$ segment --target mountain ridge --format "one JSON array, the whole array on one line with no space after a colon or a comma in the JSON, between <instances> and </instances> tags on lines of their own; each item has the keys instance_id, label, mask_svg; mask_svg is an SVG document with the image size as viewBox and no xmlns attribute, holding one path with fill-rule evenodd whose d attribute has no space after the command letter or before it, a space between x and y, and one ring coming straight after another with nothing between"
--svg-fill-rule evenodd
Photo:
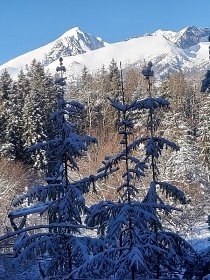
<instances>
[{"instance_id":1,"label":"mountain ridge","mask_svg":"<svg viewBox=\"0 0 210 280\"><path fill-rule=\"evenodd\" d=\"M174 43L179 47L183 49L188 48L200 42L201 38L204 38L210 35L210 28L198 28L194 26L188 26L178 32L168 31L157 30L156 32L152 33L152 35L155 35L158 31L161 35L162 33L164 37Z\"/></svg>"},{"instance_id":2,"label":"mountain ridge","mask_svg":"<svg viewBox=\"0 0 210 280\"><path fill-rule=\"evenodd\" d=\"M19 73L20 69L24 69L25 65L31 63L33 59L40 61L50 71L54 72L59 62L58 60L60 56L64 57L67 70L67 76L77 76L85 65L92 72L99 70L103 66L107 67L113 58L117 63L122 62L124 69L129 65L138 65L152 60L156 73L160 79L172 72L181 70L185 72L196 71L204 71L210 67L210 62L208 58L208 48L209 44L208 40L210 33L210 28L198 28L194 26L189 26L177 32L158 30L150 34L146 34L143 36L132 38L119 42L110 44L103 41L103 39L81 31L78 26L67 31L56 40L46 45L27 53L17 57L0 66L0 71L6 69L14 78Z\"/></svg>"}]
</instances>

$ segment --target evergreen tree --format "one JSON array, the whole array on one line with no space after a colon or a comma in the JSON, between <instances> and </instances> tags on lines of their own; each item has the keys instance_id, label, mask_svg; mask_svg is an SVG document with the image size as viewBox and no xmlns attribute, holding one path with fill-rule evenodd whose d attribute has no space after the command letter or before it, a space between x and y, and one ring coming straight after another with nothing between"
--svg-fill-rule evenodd
<instances>
[{"instance_id":1,"label":"evergreen tree","mask_svg":"<svg viewBox=\"0 0 210 280\"><path fill-rule=\"evenodd\" d=\"M210 138L209 131L210 127L209 120L209 101L210 101L208 93L210 93L210 70L207 70L205 77L202 81L200 92L203 94L202 99L202 109L203 109L201 113L201 123L199 131L200 133L200 138L201 150L202 162L206 169L209 174L210 162L209 157L210 153L210 149L209 142ZM188 270L188 274L187 275L190 279L194 276L196 276L198 280L199 279L208 279L210 274L210 260L209 255L210 251L210 247L208 246L209 247L205 248L199 252L199 258L195 265ZM210 226L210 215L208 215L208 220L206 221L208 224L208 229L210 229L209 224ZM207 198L207 202L209 206L209 202L208 200L209 196L207 192L208 197ZM209 180L209 175L208 178Z\"/></svg>"},{"instance_id":2,"label":"evergreen tree","mask_svg":"<svg viewBox=\"0 0 210 280\"><path fill-rule=\"evenodd\" d=\"M82 71L81 82L81 88L85 89L84 90L89 88L93 80L91 75L88 70L86 66L84 66Z\"/></svg>"},{"instance_id":3,"label":"evergreen tree","mask_svg":"<svg viewBox=\"0 0 210 280\"><path fill-rule=\"evenodd\" d=\"M7 236L12 236L16 234L23 233L17 239L14 245L14 250L17 256L16 263L29 261L47 255L50 259L47 269L40 267L42 275L54 276L59 279L72 271L73 268L78 266L88 258L92 248L96 253L100 248L100 240L95 242L92 238L75 236L74 233L80 234L80 228L83 228L81 215L86 212L85 200L83 194L89 191L91 185L97 178L93 176L76 181L71 181L69 174L72 170L77 170L78 167L75 159L83 155L90 143L96 142L96 139L89 136L83 137L73 132L73 125L69 122L72 115L76 112L77 108L82 108L81 104L75 101L67 102L64 98L64 93L65 79L63 75L65 68L62 64L62 59L60 59L61 64L56 70L61 73L61 77L57 79L59 101L57 111L50 116L53 123L53 138L47 141L36 144L31 149L40 149L45 151L48 162L48 170L47 185L36 186L23 195L14 200L13 205L16 206L27 201L29 206L9 213L9 217L15 231ZM26 220L29 214L42 214L48 212L49 224L27 227ZM32 229L37 229L39 232L28 234ZM98 244L98 249L93 246L93 244ZM24 232L28 232L27 236ZM18 218L20 222L18 225Z\"/></svg>"},{"instance_id":4,"label":"evergreen tree","mask_svg":"<svg viewBox=\"0 0 210 280\"><path fill-rule=\"evenodd\" d=\"M12 99L12 103L15 104L15 111L14 113L16 121L16 127L18 137L17 146L15 147L16 155L16 159L23 161L25 160L25 156L24 154L25 150L23 140L23 132L24 120L23 118L25 105L25 101L26 97L29 92L29 81L26 76L22 69L18 75L18 79L16 83L16 88L14 96L14 102Z\"/></svg>"},{"instance_id":5,"label":"evergreen tree","mask_svg":"<svg viewBox=\"0 0 210 280\"><path fill-rule=\"evenodd\" d=\"M116 61L113 58L110 64L108 72L110 85L110 92L111 96L113 99L117 99L119 97L120 89L120 70L117 65Z\"/></svg>"},{"instance_id":6,"label":"evergreen tree","mask_svg":"<svg viewBox=\"0 0 210 280\"><path fill-rule=\"evenodd\" d=\"M13 86L13 81L10 75L7 71L6 68L2 74L1 73L0 80L0 87L1 93L0 91L1 100L8 100L9 98L9 94L11 93Z\"/></svg>"},{"instance_id":7,"label":"evergreen tree","mask_svg":"<svg viewBox=\"0 0 210 280\"><path fill-rule=\"evenodd\" d=\"M1 74L0 79L0 123L1 127L0 138L0 152L1 156L3 156L7 157L10 153L11 148L10 145L7 140L7 136L8 130L7 132L7 127L10 122L10 119L12 119L13 114L11 106L12 106L11 101L11 96L13 92L13 81L11 77L7 71L6 70Z\"/></svg>"},{"instance_id":8,"label":"evergreen tree","mask_svg":"<svg viewBox=\"0 0 210 280\"><path fill-rule=\"evenodd\" d=\"M109 98L110 96L113 100L120 101L120 94L121 86L120 81L121 77L120 74L120 70L117 65L116 61L113 58L110 64L108 69L109 85ZM117 128L117 122L119 121L120 117L119 112L117 112L111 108L110 109L108 117L112 122L113 123L115 128Z\"/></svg>"},{"instance_id":9,"label":"evergreen tree","mask_svg":"<svg viewBox=\"0 0 210 280\"><path fill-rule=\"evenodd\" d=\"M23 132L22 139L24 147L24 158L25 162L32 164L39 169L42 169L46 167L46 160L42 152L38 152L33 157L33 161L30 154L28 151L28 148L38 142L46 141L50 136L51 129L49 121L50 114L51 114L57 105L57 98L56 93L55 86L50 75L45 73L43 65L35 60L31 64L27 71L25 85L28 91L25 97L23 112Z\"/></svg>"},{"instance_id":10,"label":"evergreen tree","mask_svg":"<svg viewBox=\"0 0 210 280\"><path fill-rule=\"evenodd\" d=\"M109 84L110 84L108 72L103 65L101 69L96 73L95 78L95 89L94 89L97 95L97 102L98 106L97 111L98 109L97 119L101 119L101 122L96 125L101 128L101 132L105 135L106 135L108 129L109 133L113 123L113 121L112 117L108 116L110 115L110 107L107 101L108 96L110 91L109 92L110 87Z\"/></svg>"},{"instance_id":11,"label":"evergreen tree","mask_svg":"<svg viewBox=\"0 0 210 280\"><path fill-rule=\"evenodd\" d=\"M207 172L209 173L210 169L210 144L209 146L210 138L210 110L209 112L210 100L209 91L208 89L210 84L209 77L210 71L208 70L205 76L205 78L202 82L201 89L201 94L202 92L201 99L200 109L199 120L199 129L198 129L200 149L200 156L201 162L204 166L205 167ZM209 176L209 180L210 182L210 178Z\"/></svg>"},{"instance_id":12,"label":"evergreen tree","mask_svg":"<svg viewBox=\"0 0 210 280\"><path fill-rule=\"evenodd\" d=\"M25 160L23 138L23 134L24 118L23 120L25 100L28 93L29 93L30 89L29 81L23 71L21 69L17 82L13 83L13 87L10 95L8 101L9 106L8 107L8 122L5 133L6 135L6 139L4 152L6 157L10 159L18 160L23 161Z\"/></svg>"},{"instance_id":13,"label":"evergreen tree","mask_svg":"<svg viewBox=\"0 0 210 280\"><path fill-rule=\"evenodd\" d=\"M207 70L206 74L205 75L205 79L202 80L201 91L202 93L206 93L204 92L209 93L210 91L210 70Z\"/></svg>"},{"instance_id":14,"label":"evergreen tree","mask_svg":"<svg viewBox=\"0 0 210 280\"><path fill-rule=\"evenodd\" d=\"M124 149L119 153L105 158L104 165L98 172L115 172L119 167L119 162L124 162L124 168L125 172L122 175L124 182L117 189L120 195L120 200L116 202L108 200L100 202L91 206L86 221L87 225L93 227L98 226L98 231L99 237L104 243L105 250L94 255L85 263L77 269L73 271L71 275L77 278L99 279L159 279L163 276L164 270L171 274L180 271L195 260L195 252L186 241L177 234L165 228L162 223L161 218L161 212L171 216L173 210L180 211L180 209L165 203L159 193L164 192L167 196L177 200L182 204L186 204L187 200L183 192L174 185L158 180L158 166L159 158L164 147L174 150L180 149L175 143L161 137L155 135L156 127L155 116L155 111L159 108L165 107L169 105L168 101L162 98L157 98L149 97L140 101L135 101L129 104L125 103L123 91L123 102L121 103L111 100L111 104L117 111L121 112L122 120L118 123L119 129L119 133L122 137L121 143ZM131 142L129 138L132 134L133 122L130 118L130 110L149 110L147 127L149 132L149 135ZM150 167L152 180L150 186L146 195L142 201L138 201L136 197L141 190L138 183L148 167ZM144 160L142 161L134 155L134 151L142 144L144 145L146 154ZM150 63L148 67L143 73L148 80L149 88L150 93L150 78L153 74Z\"/></svg>"}]
</instances>

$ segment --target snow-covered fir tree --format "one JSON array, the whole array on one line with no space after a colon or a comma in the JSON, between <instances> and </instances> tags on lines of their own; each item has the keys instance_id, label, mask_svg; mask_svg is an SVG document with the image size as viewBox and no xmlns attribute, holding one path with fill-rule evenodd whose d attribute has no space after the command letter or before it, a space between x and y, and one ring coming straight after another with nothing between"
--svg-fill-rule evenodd
<instances>
[{"instance_id":1,"label":"snow-covered fir tree","mask_svg":"<svg viewBox=\"0 0 210 280\"><path fill-rule=\"evenodd\" d=\"M206 75L205 73L205 77L202 81L201 90L202 93L210 93L210 70L207 70Z\"/></svg>"},{"instance_id":2,"label":"snow-covered fir tree","mask_svg":"<svg viewBox=\"0 0 210 280\"><path fill-rule=\"evenodd\" d=\"M209 174L210 166L210 111L209 113L210 97L209 95L210 91L210 70L208 70L206 74L204 80L203 78L201 88L202 100L201 107L202 109L200 115L199 137L200 147L200 158L202 163L206 169L206 170ZM210 181L210 176L209 179Z\"/></svg>"},{"instance_id":3,"label":"snow-covered fir tree","mask_svg":"<svg viewBox=\"0 0 210 280\"><path fill-rule=\"evenodd\" d=\"M24 157L24 150L22 138L23 130L23 112L25 96L25 92L21 90L21 80L24 75L21 71L19 76L18 81L13 83L13 88L8 101L8 120L5 133L6 135L5 140L4 149L2 149L1 153L9 159L15 160L22 161Z\"/></svg>"},{"instance_id":4,"label":"snow-covered fir tree","mask_svg":"<svg viewBox=\"0 0 210 280\"><path fill-rule=\"evenodd\" d=\"M99 239L103 241L104 250L92 256L83 264L72 272L71 276L79 279L163 279L166 273L174 274L181 271L195 262L196 254L189 244L177 234L163 226L161 218L162 214L170 216L175 211L181 211L181 209L165 203L161 195L162 191L166 196L178 201L179 204L186 204L187 200L183 192L175 186L167 182L158 180L159 171L158 166L159 160L161 153L164 148L170 148L173 150L179 150L179 147L174 143L155 134L157 123L155 117L155 111L164 107L169 106L169 102L162 98L155 98L151 96L145 99L127 104L124 97L124 91L122 85L122 103L110 99L112 105L119 113L122 117L118 124L119 128L119 133L122 137L121 143L123 147L121 151L115 155L106 157L102 168L98 170L104 174L115 172L120 168L120 164L124 163L124 170L122 174L124 181L117 189L120 198L117 202L109 200L102 201L90 207L86 220L87 225L93 227L98 226L98 233ZM149 134L142 138L132 141L130 139L134 123L130 117L131 111L140 110L148 111L148 119L147 126ZM141 191L140 179L146 175L147 168L150 171L152 179L146 195L140 202L137 198L137 194ZM153 76L152 65L150 62L147 69L142 72L148 81L148 91L150 94L150 77ZM145 146L145 155L143 159L135 158L135 152L141 144Z\"/></svg>"},{"instance_id":5,"label":"snow-covered fir tree","mask_svg":"<svg viewBox=\"0 0 210 280\"><path fill-rule=\"evenodd\" d=\"M110 84L110 90L113 97L117 98L120 91L120 71L118 66L117 65L116 61L113 58L109 66L109 72L108 72Z\"/></svg>"},{"instance_id":6,"label":"snow-covered fir tree","mask_svg":"<svg viewBox=\"0 0 210 280\"><path fill-rule=\"evenodd\" d=\"M210 82L210 70L207 70L207 71L203 80L202 79L201 89L200 89L202 96L203 100L202 104L203 108L203 111L201 115L201 124L199 132L200 132L201 152L203 162L202 162L208 173L209 175L210 162L209 155L210 157L210 147L209 143L210 139L209 130L210 126L209 119L209 104ZM188 274L191 279L194 275L198 278L195 279L209 279L210 275L210 246L208 246L199 252L199 259L191 269ZM208 213L208 218L206 222L207 224L208 222L208 228L210 231L210 214ZM209 205L209 191L208 189L207 196L207 206ZM208 212L209 211L209 207L206 207Z\"/></svg>"},{"instance_id":7,"label":"snow-covered fir tree","mask_svg":"<svg viewBox=\"0 0 210 280\"><path fill-rule=\"evenodd\" d=\"M6 70L1 74L0 79L0 123L1 127L0 138L0 152L1 156L5 157L10 156L12 152L12 148L8 138L12 135L8 136L8 126L11 124L12 120L12 110L11 97L13 92L13 81L11 77L7 71Z\"/></svg>"},{"instance_id":8,"label":"snow-covered fir tree","mask_svg":"<svg viewBox=\"0 0 210 280\"><path fill-rule=\"evenodd\" d=\"M29 163L33 163L38 169L42 169L46 164L44 155L40 152L36 152L32 159L31 155L28 151L28 148L38 142L48 140L50 136L50 132L52 131L50 122L49 121L50 114L54 111L57 105L57 95L55 86L51 76L49 74L45 73L43 65L35 60L33 60L31 64L28 68L25 83L22 82L22 90L28 90L25 98L23 110L23 130L22 139L24 147L25 162ZM24 89L23 86L27 87Z\"/></svg>"},{"instance_id":9,"label":"snow-covered fir tree","mask_svg":"<svg viewBox=\"0 0 210 280\"><path fill-rule=\"evenodd\" d=\"M89 144L96 142L96 139L89 136L82 137L74 132L71 122L71 116L75 114L77 108L81 109L82 105L76 101L67 102L64 97L64 91L66 79L63 75L66 72L61 59L57 71L62 74L56 81L58 88L57 93L59 97L58 108L51 116L53 131L53 138L47 141L38 143L31 148L31 150L38 149L45 151L45 155L48 163L48 173L46 178L47 184L33 187L27 193L16 198L13 202L13 206L23 205L23 208L9 212L9 216L14 232L8 233L5 238L16 235L18 236L14 244L14 251L16 255L16 264L38 260L40 258L48 257L49 261L45 260L43 268L40 264L40 273L44 276L52 276L56 279L60 279L67 274L71 273L72 269L78 266L86 260L91 252L98 252L101 242L88 237L80 237L80 228L87 228L82 223L82 217L87 209L83 194L89 191L91 185L98 177L92 176L76 181L70 180L71 170L78 170L76 158L81 157L86 150ZM48 223L40 224L33 226L27 223L28 216L32 214L38 214L42 215L47 212L48 219ZM24 206L26 201L29 207Z\"/></svg>"},{"instance_id":10,"label":"snow-covered fir tree","mask_svg":"<svg viewBox=\"0 0 210 280\"><path fill-rule=\"evenodd\" d=\"M28 70L26 74L21 70L16 82L13 81L9 74L5 71L1 74L0 89L1 94L0 101L1 113L0 117L2 124L1 126L2 130L0 136L0 152L1 156L14 160L20 160L28 163L32 163L31 156L28 152L28 147L38 141L49 139L51 130L49 119L50 114L55 110L57 103L55 85L50 75L45 72L43 66L34 60ZM35 164L39 167L44 164L37 157ZM39 154L40 158L43 158L43 155Z\"/></svg>"}]
</instances>

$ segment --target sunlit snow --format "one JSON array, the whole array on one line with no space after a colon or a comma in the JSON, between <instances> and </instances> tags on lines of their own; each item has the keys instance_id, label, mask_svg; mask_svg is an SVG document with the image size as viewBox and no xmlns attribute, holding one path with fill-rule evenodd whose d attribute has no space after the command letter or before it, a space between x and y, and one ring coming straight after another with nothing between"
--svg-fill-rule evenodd
<instances>
[{"instance_id":1,"label":"sunlit snow","mask_svg":"<svg viewBox=\"0 0 210 280\"><path fill-rule=\"evenodd\" d=\"M210 44L207 39L206 35L210 30L206 28L202 29L198 29L195 27L188 27L178 32L158 30L152 34L145 34L145 36L130 39L120 42L111 44L105 43L102 39L83 32L77 26L66 32L56 40L42 47L15 58L0 66L0 72L6 68L14 79L17 74L26 64L30 64L34 58L39 61L45 64L48 69L54 72L54 70L58 64L58 60L60 56L65 57L65 63L68 76L81 74L84 65L92 72L101 69L102 66L108 67L113 58L119 64L121 61L124 69L130 64L136 65L146 63L151 60L154 65L154 69L157 75L164 77L173 70L191 71L195 69L204 71L210 67L210 62L208 56L208 48ZM187 49L179 46L184 45L188 46Z\"/></svg>"}]
</instances>

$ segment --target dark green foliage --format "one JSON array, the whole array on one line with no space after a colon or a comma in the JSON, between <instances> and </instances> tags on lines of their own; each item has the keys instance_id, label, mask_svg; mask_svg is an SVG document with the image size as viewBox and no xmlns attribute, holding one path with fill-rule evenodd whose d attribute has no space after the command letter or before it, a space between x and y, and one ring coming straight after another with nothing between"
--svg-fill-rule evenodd
<instances>
[{"instance_id":1,"label":"dark green foliage","mask_svg":"<svg viewBox=\"0 0 210 280\"><path fill-rule=\"evenodd\" d=\"M16 82L13 81L7 71L3 72L0 78L0 107L1 111L0 116L1 129L0 136L0 155L10 159L22 161L26 163L32 164L38 168L38 169L45 168L46 162L43 154L39 153L36 159L27 151L29 147L39 141L43 141L50 138L52 129L50 120L49 119L50 115L56 108L58 99L56 87L51 76L45 73L44 67L39 63L34 60L25 73L21 71Z\"/></svg>"},{"instance_id":2,"label":"dark green foliage","mask_svg":"<svg viewBox=\"0 0 210 280\"><path fill-rule=\"evenodd\" d=\"M109 66L109 68L108 75L110 83L110 89L111 97L115 99L119 98L121 86L120 77L120 70L117 65L116 61L113 58Z\"/></svg>"},{"instance_id":3,"label":"dark green foliage","mask_svg":"<svg viewBox=\"0 0 210 280\"><path fill-rule=\"evenodd\" d=\"M52 129L51 124L49 120L50 115L55 109L57 105L57 91L52 79L49 75L45 73L44 68L40 63L38 63L34 60L31 65L28 69L27 73L27 77L29 85L29 89L25 98L23 113L24 124L23 125L23 135L22 135L25 151L25 156L24 160L34 164L38 169L43 169L46 165L46 161L43 154L38 152L38 154L34 155L32 159L27 149L32 145L38 142L45 141L50 138Z\"/></svg>"},{"instance_id":4,"label":"dark green foliage","mask_svg":"<svg viewBox=\"0 0 210 280\"><path fill-rule=\"evenodd\" d=\"M0 124L1 128L0 133L0 148L1 154L5 155L10 154L11 149L7 146L10 144L7 140L8 134L7 128L11 120L12 114L12 105L10 101L12 93L13 93L13 82L10 76L6 70L1 74L0 79Z\"/></svg>"}]
</instances>

